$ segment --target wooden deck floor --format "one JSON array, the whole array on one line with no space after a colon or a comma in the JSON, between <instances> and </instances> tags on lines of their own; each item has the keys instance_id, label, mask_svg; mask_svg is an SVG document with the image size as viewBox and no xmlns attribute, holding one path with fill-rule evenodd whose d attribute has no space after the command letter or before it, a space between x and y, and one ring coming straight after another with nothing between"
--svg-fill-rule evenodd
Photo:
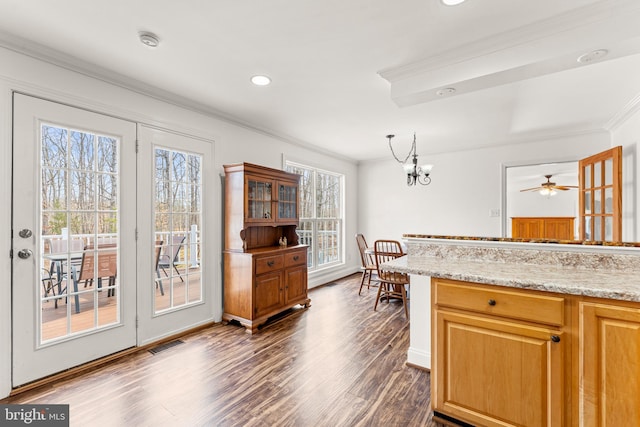
<instances>
[{"instance_id":1,"label":"wooden deck floor","mask_svg":"<svg viewBox=\"0 0 640 427\"><path fill-rule=\"evenodd\" d=\"M42 335L43 341L66 336L69 325L71 332L79 332L88 330L98 326L111 324L117 321L116 309L117 305L117 297L108 295L106 289L97 293L97 319L94 313L93 286L85 288L79 287L80 292L87 289L91 292L79 294L80 312L76 314L73 299L71 306L70 322L67 326L67 303L65 297L58 300L57 308L54 300L43 301L41 318L42 326ZM201 276L199 268L186 269L180 266L180 273L186 281L182 282L178 277L174 277L173 296L173 306L183 305L187 299L186 286L188 282L189 290L188 297L189 301L196 301L200 299L201 291ZM157 286L155 292L155 310L163 310L171 307L170 280L162 275L164 294L163 296ZM63 282L63 288L67 284Z\"/></svg>"},{"instance_id":2,"label":"wooden deck floor","mask_svg":"<svg viewBox=\"0 0 640 427\"><path fill-rule=\"evenodd\" d=\"M310 291L311 308L296 310L253 335L247 335L242 327L218 324L182 338L183 343L154 354L148 351L136 353L92 372L5 399L2 403L59 403L70 404L71 426L386 426L440 426L431 419L429 373L405 365L409 339L409 326L399 302L382 303L374 313L373 308L376 289L365 290L358 296L359 274L344 279Z\"/></svg>"}]
</instances>

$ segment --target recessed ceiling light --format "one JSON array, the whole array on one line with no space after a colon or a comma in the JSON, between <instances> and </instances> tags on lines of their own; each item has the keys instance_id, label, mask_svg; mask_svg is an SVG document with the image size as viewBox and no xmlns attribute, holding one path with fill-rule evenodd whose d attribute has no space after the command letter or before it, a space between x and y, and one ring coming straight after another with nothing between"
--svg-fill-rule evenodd
<instances>
[{"instance_id":1,"label":"recessed ceiling light","mask_svg":"<svg viewBox=\"0 0 640 427\"><path fill-rule=\"evenodd\" d=\"M576 60L581 63L590 63L599 60L603 58L608 54L608 50L604 49L598 49L582 55Z\"/></svg>"},{"instance_id":2,"label":"recessed ceiling light","mask_svg":"<svg viewBox=\"0 0 640 427\"><path fill-rule=\"evenodd\" d=\"M149 47L154 48L158 46L160 42L159 38L154 34L149 32L140 32L139 34L139 38L142 43Z\"/></svg>"},{"instance_id":3,"label":"recessed ceiling light","mask_svg":"<svg viewBox=\"0 0 640 427\"><path fill-rule=\"evenodd\" d=\"M458 5L464 2L466 0L441 0L444 5L449 6L453 6Z\"/></svg>"},{"instance_id":4,"label":"recessed ceiling light","mask_svg":"<svg viewBox=\"0 0 640 427\"><path fill-rule=\"evenodd\" d=\"M270 84L271 83L271 79L267 76L261 75L256 75L252 77L251 76L251 81L254 85L261 86L265 86Z\"/></svg>"},{"instance_id":5,"label":"recessed ceiling light","mask_svg":"<svg viewBox=\"0 0 640 427\"><path fill-rule=\"evenodd\" d=\"M436 94L439 96L445 96L454 94L456 91L456 89L452 87L447 87L449 88L444 88L437 91Z\"/></svg>"}]
</instances>

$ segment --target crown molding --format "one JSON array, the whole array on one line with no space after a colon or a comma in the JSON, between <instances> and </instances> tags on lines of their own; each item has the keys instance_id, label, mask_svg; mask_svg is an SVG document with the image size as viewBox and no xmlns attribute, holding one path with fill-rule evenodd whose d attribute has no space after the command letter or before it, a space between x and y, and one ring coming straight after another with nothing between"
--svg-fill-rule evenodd
<instances>
[{"instance_id":1,"label":"crown molding","mask_svg":"<svg viewBox=\"0 0 640 427\"><path fill-rule=\"evenodd\" d=\"M639 93L617 112L604 126L605 129L611 132L615 131L622 125L630 118L640 110L640 93Z\"/></svg>"},{"instance_id":2,"label":"crown molding","mask_svg":"<svg viewBox=\"0 0 640 427\"><path fill-rule=\"evenodd\" d=\"M321 154L352 163L357 163L356 159L333 152L294 137L280 133L265 127L258 126L210 106L159 88L85 61L57 50L27 40L4 31L0 30L0 46L9 50L91 78L105 82L139 94L148 97L194 112L235 125L242 128Z\"/></svg>"},{"instance_id":3,"label":"crown molding","mask_svg":"<svg viewBox=\"0 0 640 427\"><path fill-rule=\"evenodd\" d=\"M589 135L605 134L610 135L609 130L602 128L577 129L573 128L556 128L544 131L540 131L524 133L501 139L491 143L481 144L472 146L464 146L457 148L450 148L446 150L429 150L424 147L420 148L420 156L424 156L445 155L455 153L471 152L481 150L511 147L515 145L528 144L579 137ZM384 162L391 160L395 160L389 154L389 156L360 160L358 164L367 165L365 164ZM477 139L472 142L477 144Z\"/></svg>"}]
</instances>

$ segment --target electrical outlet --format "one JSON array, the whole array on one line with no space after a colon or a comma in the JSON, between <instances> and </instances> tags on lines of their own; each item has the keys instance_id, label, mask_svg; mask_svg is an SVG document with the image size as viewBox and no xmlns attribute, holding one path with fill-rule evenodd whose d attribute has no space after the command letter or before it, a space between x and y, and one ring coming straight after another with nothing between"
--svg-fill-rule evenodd
<instances>
[{"instance_id":1,"label":"electrical outlet","mask_svg":"<svg viewBox=\"0 0 640 427\"><path fill-rule=\"evenodd\" d=\"M490 217L500 217L500 209L491 209L490 212Z\"/></svg>"}]
</instances>

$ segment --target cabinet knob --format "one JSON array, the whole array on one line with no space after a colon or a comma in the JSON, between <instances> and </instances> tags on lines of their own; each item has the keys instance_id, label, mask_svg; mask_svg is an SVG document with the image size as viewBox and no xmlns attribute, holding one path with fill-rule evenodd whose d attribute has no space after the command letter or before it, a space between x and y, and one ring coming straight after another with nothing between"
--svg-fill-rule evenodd
<instances>
[{"instance_id":1,"label":"cabinet knob","mask_svg":"<svg viewBox=\"0 0 640 427\"><path fill-rule=\"evenodd\" d=\"M488 303L490 306L494 306L496 305L496 301L494 299L490 299L489 298Z\"/></svg>"},{"instance_id":2,"label":"cabinet knob","mask_svg":"<svg viewBox=\"0 0 640 427\"><path fill-rule=\"evenodd\" d=\"M271 267L276 263L273 261L268 261L267 264L270 268Z\"/></svg>"},{"instance_id":3,"label":"cabinet knob","mask_svg":"<svg viewBox=\"0 0 640 427\"><path fill-rule=\"evenodd\" d=\"M552 335L551 337L551 341L554 341L552 342L557 343L561 341L560 337L556 335Z\"/></svg>"},{"instance_id":4,"label":"cabinet knob","mask_svg":"<svg viewBox=\"0 0 640 427\"><path fill-rule=\"evenodd\" d=\"M293 258L294 261L297 261L299 258L298 254L297 256L296 254Z\"/></svg>"}]
</instances>

